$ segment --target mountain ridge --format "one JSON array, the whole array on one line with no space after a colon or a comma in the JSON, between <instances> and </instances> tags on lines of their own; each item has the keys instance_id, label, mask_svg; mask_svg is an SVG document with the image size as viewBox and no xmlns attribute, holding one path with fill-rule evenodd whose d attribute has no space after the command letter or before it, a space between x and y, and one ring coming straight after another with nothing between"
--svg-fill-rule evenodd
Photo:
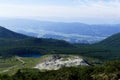
<instances>
[{"instance_id":1,"label":"mountain ridge","mask_svg":"<svg viewBox=\"0 0 120 80\"><path fill-rule=\"evenodd\" d=\"M18 33L11 31L5 28L0 26L0 38L4 38L8 39L6 38L13 39L21 39L28 38L28 36Z\"/></svg>"},{"instance_id":2,"label":"mountain ridge","mask_svg":"<svg viewBox=\"0 0 120 80\"><path fill-rule=\"evenodd\" d=\"M105 39L98 44L100 44L111 47L120 47L120 33L117 33Z\"/></svg>"}]
</instances>

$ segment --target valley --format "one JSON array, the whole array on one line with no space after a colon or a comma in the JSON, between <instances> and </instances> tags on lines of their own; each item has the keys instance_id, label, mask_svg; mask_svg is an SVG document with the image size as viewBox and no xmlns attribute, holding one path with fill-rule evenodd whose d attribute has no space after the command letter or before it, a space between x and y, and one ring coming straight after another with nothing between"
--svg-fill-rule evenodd
<instances>
[{"instance_id":1,"label":"valley","mask_svg":"<svg viewBox=\"0 0 120 80\"><path fill-rule=\"evenodd\" d=\"M29 75L31 76L30 79L36 74L37 76L33 78L38 78L36 77L41 76L42 76L43 80L46 78L46 80L49 79L58 80L54 77L51 77L54 75L59 76L60 79L63 74L67 80L71 80L68 78L74 76L73 79L77 77L78 79L83 78L87 78L82 80L87 80L90 78L92 80L104 78L99 75L107 76L107 80L109 80L109 76L114 76L111 78L115 78L119 79L119 73L120 69L119 65L120 53L119 55L120 49L120 43L119 45L120 37L120 33L115 34L102 41L98 43L92 44L87 44L81 43L83 44L72 43L66 42L68 41L54 39L48 38L37 38L29 36L28 36L18 33L12 31L2 27L0 27L0 34L1 32L0 39L0 79L4 80L5 79L7 78L13 80L19 80L18 78L21 77L20 80L23 80L22 77L26 79L28 78L25 78ZM67 73L62 73L65 71ZM57 74L60 72L62 74ZM76 76L75 74L80 74ZM44 76L42 75L47 75L49 76ZM82 77L84 75L87 77ZM4 79L4 76L8 76L6 77ZM65 76L68 75L68 77ZM34 79L37 80L39 79Z\"/></svg>"},{"instance_id":2,"label":"valley","mask_svg":"<svg viewBox=\"0 0 120 80\"><path fill-rule=\"evenodd\" d=\"M91 43L89 44L95 43L101 41L106 38L112 35L120 32L119 24L93 24L95 25L91 24L88 24L76 22L59 22L45 21L35 20L25 19L21 19L17 18L19 19L3 18L5 19L0 19L0 22L1 26L5 27L6 28L16 32L19 33L34 37L41 38L51 38L56 39L63 40L67 41L71 43Z\"/></svg>"},{"instance_id":3,"label":"valley","mask_svg":"<svg viewBox=\"0 0 120 80\"><path fill-rule=\"evenodd\" d=\"M0 0L0 80L120 80L120 0Z\"/></svg>"}]
</instances>

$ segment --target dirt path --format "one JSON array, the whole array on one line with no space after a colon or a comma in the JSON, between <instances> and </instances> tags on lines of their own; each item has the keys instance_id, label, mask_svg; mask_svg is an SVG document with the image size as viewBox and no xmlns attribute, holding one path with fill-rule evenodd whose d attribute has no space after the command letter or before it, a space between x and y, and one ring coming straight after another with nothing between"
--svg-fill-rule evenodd
<instances>
[{"instance_id":1,"label":"dirt path","mask_svg":"<svg viewBox=\"0 0 120 80\"><path fill-rule=\"evenodd\" d=\"M21 58L21 57L16 56L16 59L22 63L22 64L26 64L25 63Z\"/></svg>"},{"instance_id":2,"label":"dirt path","mask_svg":"<svg viewBox=\"0 0 120 80\"><path fill-rule=\"evenodd\" d=\"M19 64L8 68L6 70L0 71L0 73L4 73L9 71L17 67L17 66L21 66L25 64L27 62L24 62L21 58L21 57L16 56L15 58L23 64Z\"/></svg>"}]
</instances>

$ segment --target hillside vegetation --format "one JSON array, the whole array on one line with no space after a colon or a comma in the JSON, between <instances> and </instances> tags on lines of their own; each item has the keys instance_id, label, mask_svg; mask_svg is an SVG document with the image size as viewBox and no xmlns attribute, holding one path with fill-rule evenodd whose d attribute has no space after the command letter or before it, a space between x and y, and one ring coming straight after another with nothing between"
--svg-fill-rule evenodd
<instances>
[{"instance_id":1,"label":"hillside vegetation","mask_svg":"<svg viewBox=\"0 0 120 80\"><path fill-rule=\"evenodd\" d=\"M119 80L120 78L120 54L120 34L116 34L101 42L94 44L71 44L65 41L61 40L50 39L36 38L26 36L21 34L15 33L4 28L1 28L0 31L0 60L2 61L0 64L0 70L5 70L6 73L6 69L4 68L7 68L7 70L14 69L15 70L10 70L12 71L12 75L5 74L1 74L0 76L0 80ZM22 54L43 54L41 55L48 54L69 54L80 55L85 58L99 59L97 60L100 61L117 60L119 61L115 61L109 62L103 65L102 64L94 66L86 66L72 67L66 68L64 67L58 70L44 71L41 72L40 70L36 69L29 69L38 63L39 59L26 59L24 58L20 59L19 57L15 58L15 56L18 56ZM17 73L14 74L15 71L18 70ZM27 63L27 64L25 63L26 61ZM25 69L20 69L23 68Z\"/></svg>"},{"instance_id":2,"label":"hillside vegetation","mask_svg":"<svg viewBox=\"0 0 120 80\"><path fill-rule=\"evenodd\" d=\"M86 57L90 57L99 59L104 61L107 60L115 60L120 59L120 44L119 46L120 38L120 34L118 34L114 35L103 41L99 43L95 44L71 44L65 41L61 40L50 39L36 38L26 36L21 34L15 33L6 29L1 27L0 31L2 35L4 34L4 36L1 36L0 37L0 56L5 57L3 58L13 56L27 53L34 54L34 53L41 54L75 54L80 55ZM5 34L3 33L7 33ZM8 38L5 38L6 37Z\"/></svg>"},{"instance_id":3,"label":"hillside vegetation","mask_svg":"<svg viewBox=\"0 0 120 80\"><path fill-rule=\"evenodd\" d=\"M94 66L88 67L90 66L83 67L85 66L81 67L75 67L63 68L58 70L54 70L50 71L42 72L37 69L26 69L28 68L18 70L18 72L12 76L4 75L0 75L0 80L119 80L120 78L120 61L110 61L112 62L108 62L103 65L99 66Z\"/></svg>"},{"instance_id":4,"label":"hillside vegetation","mask_svg":"<svg viewBox=\"0 0 120 80\"><path fill-rule=\"evenodd\" d=\"M21 34L19 34L17 33L9 30L0 26L0 38L9 39L7 38L12 39L22 39L27 38L29 37Z\"/></svg>"}]
</instances>

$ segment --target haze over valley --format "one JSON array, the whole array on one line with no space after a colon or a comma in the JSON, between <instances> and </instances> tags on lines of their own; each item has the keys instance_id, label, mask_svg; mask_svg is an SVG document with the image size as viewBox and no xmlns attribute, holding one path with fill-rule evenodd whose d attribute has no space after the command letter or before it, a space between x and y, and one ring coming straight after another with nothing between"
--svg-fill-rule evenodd
<instances>
[{"instance_id":1,"label":"haze over valley","mask_svg":"<svg viewBox=\"0 0 120 80\"><path fill-rule=\"evenodd\" d=\"M36 20L20 19L16 19L4 18L0 20L1 27L2 26L3 26L13 31L30 36L41 38L50 38L62 40L65 40L71 43L95 43L100 41L116 33L120 32L119 24L100 24L102 25L98 24L94 25L90 24L87 24L75 22L56 22L44 21Z\"/></svg>"}]
</instances>

